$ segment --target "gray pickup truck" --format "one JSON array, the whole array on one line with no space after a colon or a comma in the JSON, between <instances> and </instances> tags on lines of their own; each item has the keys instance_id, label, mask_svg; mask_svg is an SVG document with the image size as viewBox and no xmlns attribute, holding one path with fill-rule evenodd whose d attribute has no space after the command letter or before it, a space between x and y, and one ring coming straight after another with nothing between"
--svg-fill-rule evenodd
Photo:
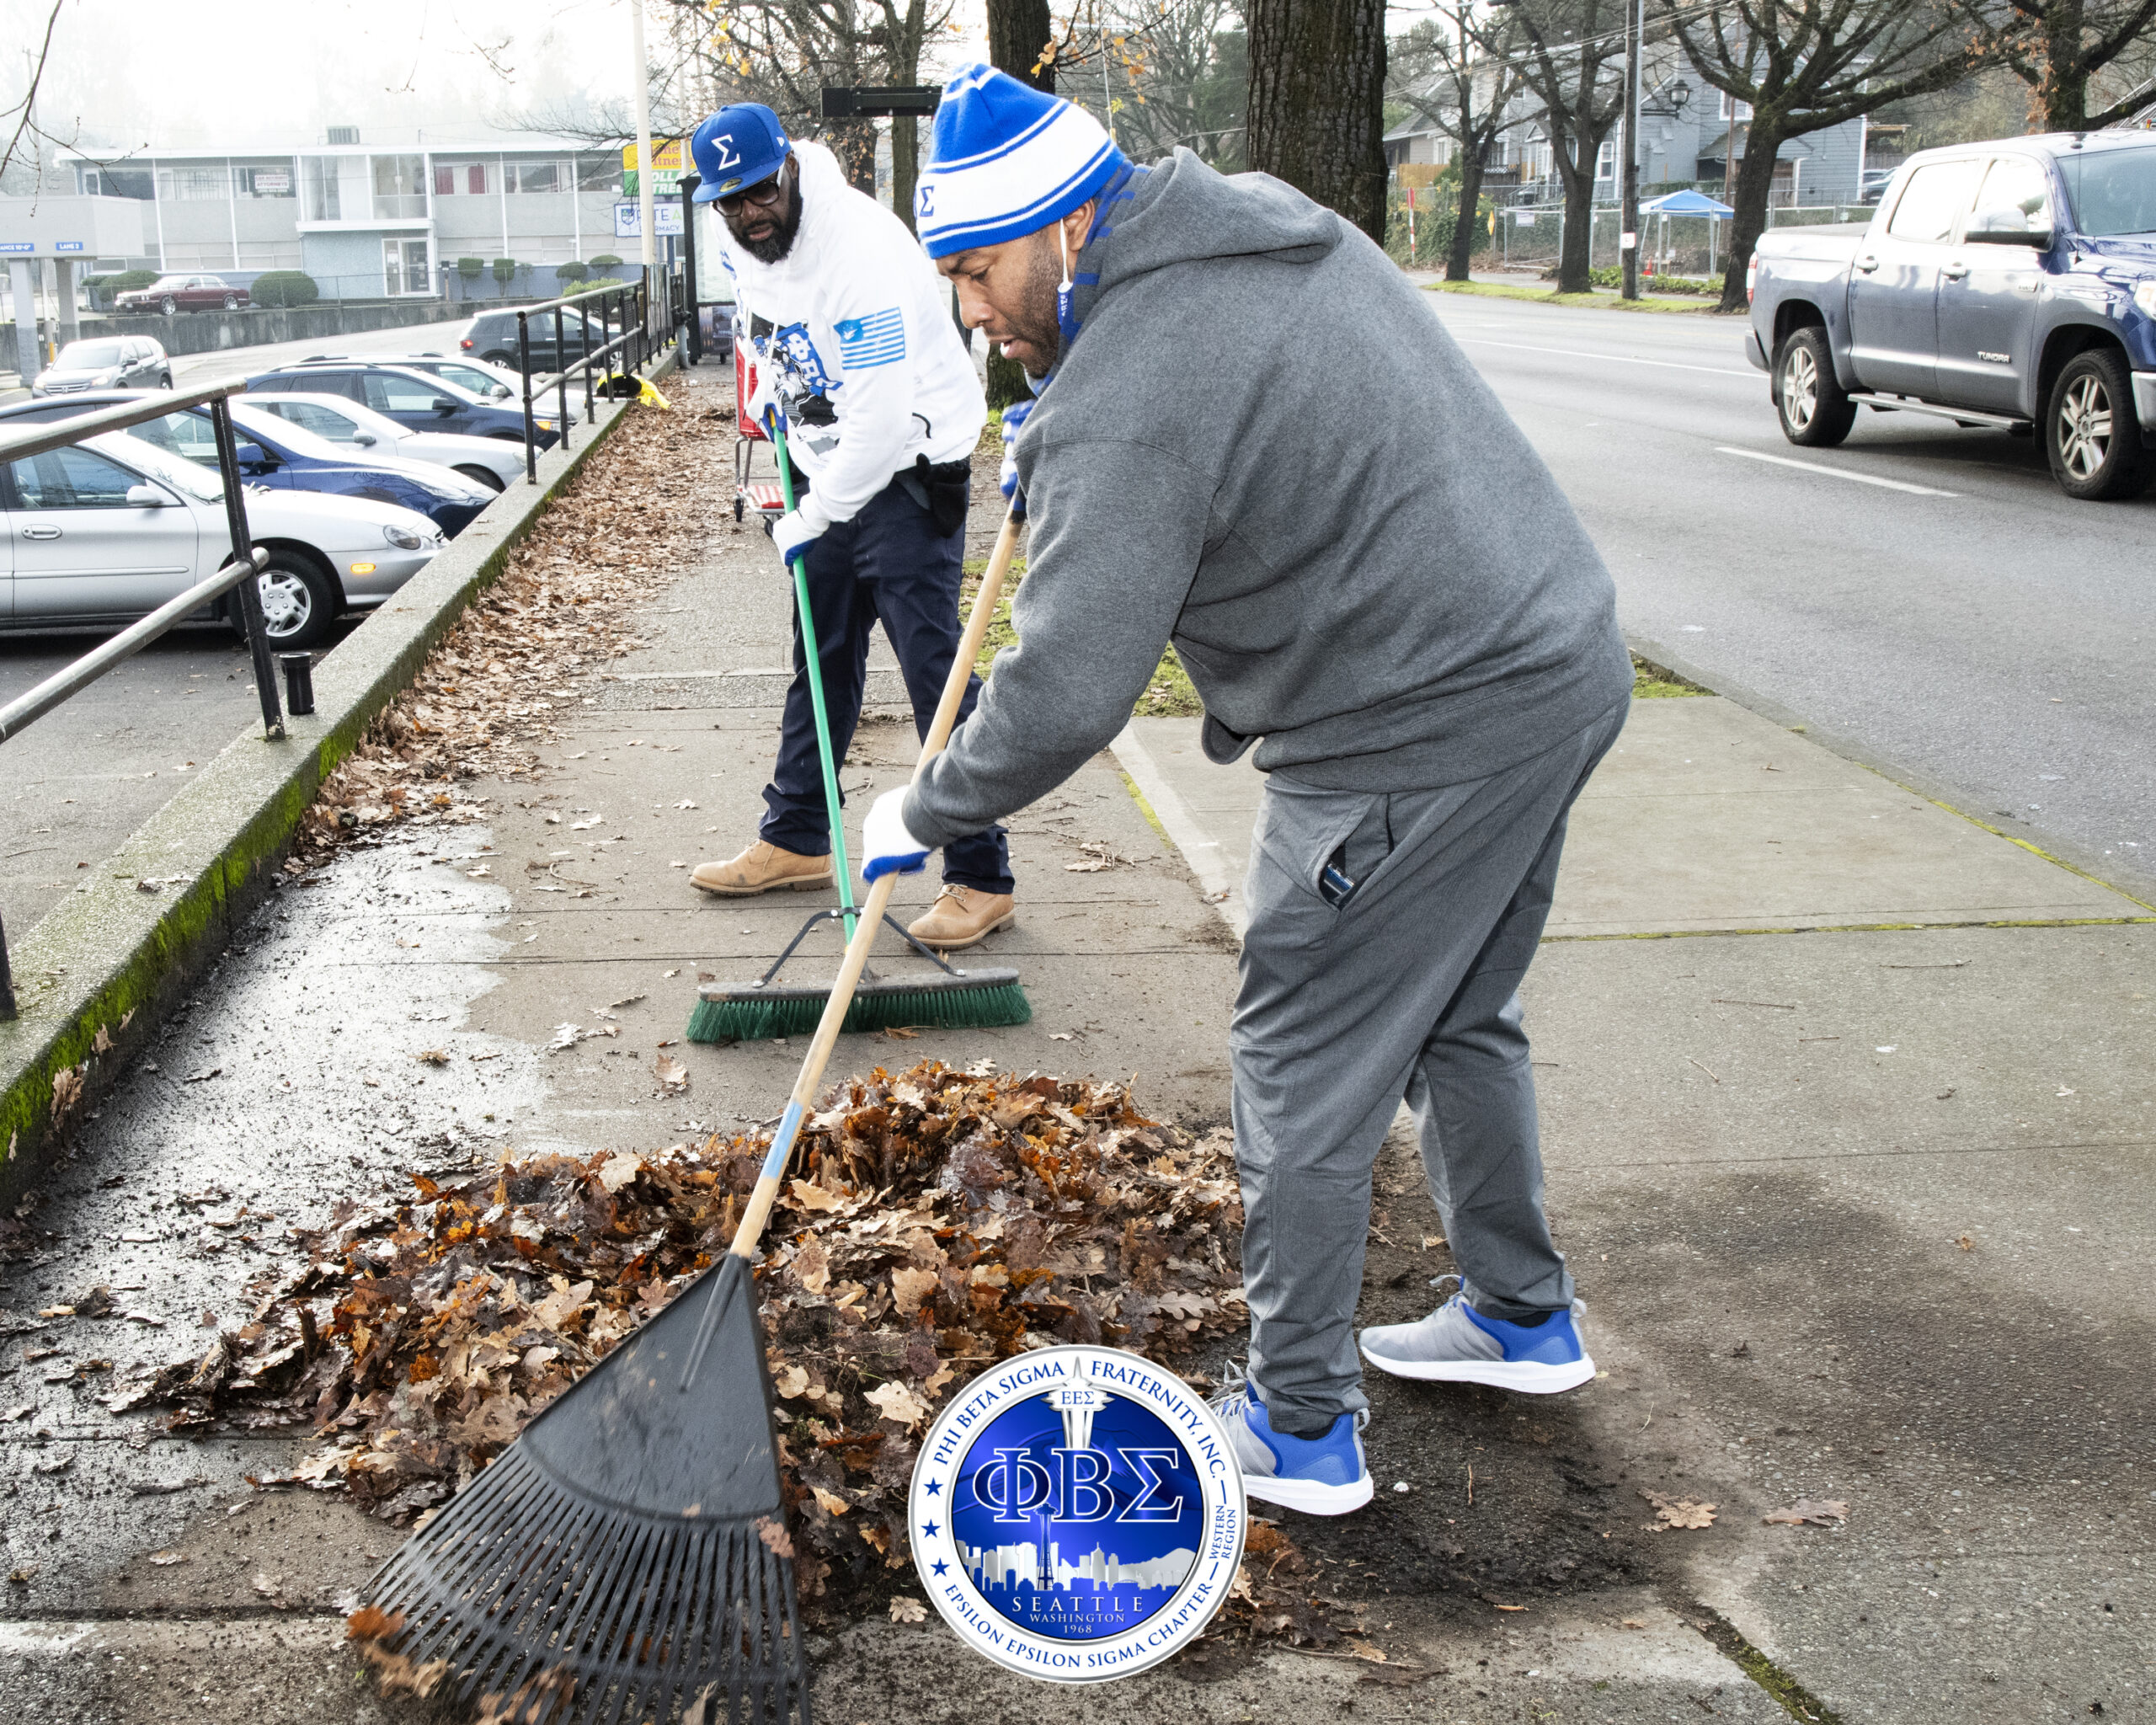
<instances>
[{"instance_id":1,"label":"gray pickup truck","mask_svg":"<svg viewBox=\"0 0 2156 1725\"><path fill-rule=\"evenodd\" d=\"M1768 374L1785 435L1799 446L1837 446L1849 435L1860 408L1936 414L1963 425L2041 435L2061 489L2077 499L2137 496L2156 470L2156 135L2137 131L2026 136L1919 152L1897 173L1869 225L1772 229L1758 241L1751 267L1748 360Z\"/></svg>"}]
</instances>

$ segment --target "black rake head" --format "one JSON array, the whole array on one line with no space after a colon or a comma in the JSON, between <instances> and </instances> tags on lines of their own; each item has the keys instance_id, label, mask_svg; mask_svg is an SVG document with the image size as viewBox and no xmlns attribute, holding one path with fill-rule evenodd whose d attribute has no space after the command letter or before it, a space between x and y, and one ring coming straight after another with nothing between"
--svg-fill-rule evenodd
<instances>
[{"instance_id":1,"label":"black rake head","mask_svg":"<svg viewBox=\"0 0 2156 1725\"><path fill-rule=\"evenodd\" d=\"M531 1725L661 1725L682 1712L698 1725L810 1725L810 1707L755 1297L747 1263L729 1253L531 1423L516 1442L403 1546L374 1578L371 1603L401 1621L381 1645L418 1665L447 1661L447 1687Z\"/></svg>"}]
</instances>

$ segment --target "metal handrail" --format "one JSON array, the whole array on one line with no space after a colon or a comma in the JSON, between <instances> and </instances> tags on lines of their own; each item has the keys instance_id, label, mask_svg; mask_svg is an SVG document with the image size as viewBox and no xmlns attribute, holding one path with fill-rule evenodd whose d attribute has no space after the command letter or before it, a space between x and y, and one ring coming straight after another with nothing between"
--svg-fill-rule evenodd
<instances>
[{"instance_id":1,"label":"metal handrail","mask_svg":"<svg viewBox=\"0 0 2156 1725\"><path fill-rule=\"evenodd\" d=\"M527 483L536 484L536 430L534 404L551 389L557 393L558 433L564 449L570 443L568 393L572 378L582 374L587 425L595 412L597 369L603 361L611 374L616 355L627 357L631 372L647 367L657 349L651 312L654 272L647 270L637 283L625 286L598 289L518 310L518 364L522 382L524 433ZM611 309L600 308L601 328L618 328L621 333L554 372L537 375L536 390L530 355L530 319L551 312L553 317L556 356L563 352L562 312L589 302L607 302ZM669 304L676 297L670 291L676 270L658 272L657 280L669 287Z\"/></svg>"},{"instance_id":2,"label":"metal handrail","mask_svg":"<svg viewBox=\"0 0 2156 1725\"><path fill-rule=\"evenodd\" d=\"M253 665L267 740L286 736L261 605L259 576L268 554L254 546L249 530L228 398L246 390L244 379L235 379L182 393L158 393L141 402L114 406L19 433L0 432L0 467L205 404L212 424L232 552L231 558L214 574L109 638L0 710L0 742L13 737L207 603L237 588L241 616ZM4 929L0 927L0 1022L18 1017L18 1006L8 960Z\"/></svg>"}]
</instances>

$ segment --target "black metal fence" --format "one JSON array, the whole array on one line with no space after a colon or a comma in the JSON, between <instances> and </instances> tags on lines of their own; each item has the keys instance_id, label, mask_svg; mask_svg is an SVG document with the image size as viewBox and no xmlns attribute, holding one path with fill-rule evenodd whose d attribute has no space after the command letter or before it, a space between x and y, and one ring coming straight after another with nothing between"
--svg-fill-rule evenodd
<instances>
[{"instance_id":1,"label":"black metal fence","mask_svg":"<svg viewBox=\"0 0 2156 1725\"><path fill-rule=\"evenodd\" d=\"M570 444L572 386L580 379L587 425L602 388L611 390L616 378L635 379L668 344L682 339L682 325L693 318L691 278L678 267L643 271L643 279L623 286L603 287L517 309L518 367L522 379L523 426L527 482L535 485L543 399L550 391L556 396L555 429L564 449ZM544 351L550 332L555 370L534 372L535 328L539 350Z\"/></svg>"},{"instance_id":2,"label":"black metal fence","mask_svg":"<svg viewBox=\"0 0 2156 1725\"><path fill-rule=\"evenodd\" d=\"M0 743L10 739L174 627L237 589L239 617L250 650L267 740L283 740L286 731L257 579L267 557L251 539L227 398L246 390L244 379L234 379L192 391L168 393L13 434L0 432L0 467L206 403L214 432L232 553L216 573L187 590L16 699L0 707ZM4 929L0 927L0 1021L16 1018L18 1007L7 955Z\"/></svg>"}]
</instances>

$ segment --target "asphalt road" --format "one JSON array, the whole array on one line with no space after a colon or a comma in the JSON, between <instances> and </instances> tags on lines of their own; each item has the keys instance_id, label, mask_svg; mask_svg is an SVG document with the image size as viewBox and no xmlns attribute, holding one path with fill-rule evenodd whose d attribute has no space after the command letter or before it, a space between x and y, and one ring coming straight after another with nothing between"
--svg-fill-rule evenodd
<instances>
[{"instance_id":1,"label":"asphalt road","mask_svg":"<svg viewBox=\"0 0 2156 1725\"><path fill-rule=\"evenodd\" d=\"M1741 319L1556 308L1501 299L1432 293L1434 308L1549 463L1588 525L1616 578L1623 626L1864 749L1940 783L1964 810L2036 842L2057 835L2101 867L2156 876L2156 681L2148 667L2156 647L2156 494L2127 504L2074 503L2057 492L2036 442L1904 414L1865 413L1841 449L1799 450L1782 438L1764 377L1744 361Z\"/></svg>"}]
</instances>

